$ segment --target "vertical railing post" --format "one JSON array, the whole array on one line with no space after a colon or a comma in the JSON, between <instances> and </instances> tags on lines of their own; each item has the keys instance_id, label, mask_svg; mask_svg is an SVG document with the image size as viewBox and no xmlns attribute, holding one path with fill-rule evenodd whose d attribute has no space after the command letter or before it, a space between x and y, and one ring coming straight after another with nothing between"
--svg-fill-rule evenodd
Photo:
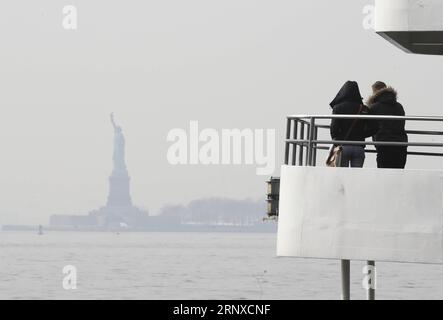
<instances>
[{"instance_id":1,"label":"vertical railing post","mask_svg":"<svg viewBox=\"0 0 443 320\"><path fill-rule=\"evenodd\" d=\"M367 278L372 282L367 284L368 285L367 294L367 300L375 300L375 283L376 279L375 266L375 261L367 261L368 271L369 272L370 270L371 274L371 277Z\"/></svg>"},{"instance_id":2,"label":"vertical railing post","mask_svg":"<svg viewBox=\"0 0 443 320\"><path fill-rule=\"evenodd\" d=\"M304 147L304 144L302 144L300 145L299 158L299 166L303 166ZM300 125L300 140L304 140L304 131L305 125L302 121Z\"/></svg>"},{"instance_id":3,"label":"vertical railing post","mask_svg":"<svg viewBox=\"0 0 443 320\"><path fill-rule=\"evenodd\" d=\"M342 291L342 300L350 300L350 260L341 260L341 271Z\"/></svg>"},{"instance_id":4,"label":"vertical railing post","mask_svg":"<svg viewBox=\"0 0 443 320\"><path fill-rule=\"evenodd\" d=\"M287 119L286 132L285 150L285 165L288 165L289 163L289 155L290 145L291 145L288 141L291 137L290 138L291 126L291 119L289 118Z\"/></svg>"},{"instance_id":5,"label":"vertical railing post","mask_svg":"<svg viewBox=\"0 0 443 320\"><path fill-rule=\"evenodd\" d=\"M293 150L292 159L292 165L295 166L296 164L297 149L297 145L298 144L294 143L292 145ZM293 131L293 138L294 140L298 139L298 120L297 118L294 122Z\"/></svg>"},{"instance_id":6,"label":"vertical railing post","mask_svg":"<svg viewBox=\"0 0 443 320\"><path fill-rule=\"evenodd\" d=\"M315 117L312 117L310 120L308 138L308 144L307 149L308 147L307 158L307 164L308 166L312 166L313 164L313 142L315 134Z\"/></svg>"}]
</instances>

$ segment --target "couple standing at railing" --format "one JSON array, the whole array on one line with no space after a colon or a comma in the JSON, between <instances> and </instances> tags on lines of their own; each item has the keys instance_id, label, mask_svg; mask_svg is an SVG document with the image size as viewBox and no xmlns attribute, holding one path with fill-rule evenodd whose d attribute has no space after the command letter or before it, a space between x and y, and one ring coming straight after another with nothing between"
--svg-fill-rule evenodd
<instances>
[{"instance_id":1,"label":"couple standing at railing","mask_svg":"<svg viewBox=\"0 0 443 320\"><path fill-rule=\"evenodd\" d=\"M385 83L378 81L372 86L373 94L368 100L365 106L357 82L351 81L347 81L330 104L334 115L360 115L383 116L405 116L405 112L402 105L397 100L397 93L392 87L388 87ZM330 132L333 140L344 141L357 141L362 142L368 137L372 137L374 141L381 142L408 142L408 138L405 130L405 120L342 119L338 118L332 119ZM332 166L349 167L363 167L365 159L365 145L344 145L333 148L328 160ZM397 168L402 169L405 167L407 158L407 146L393 146L377 145L377 168Z\"/></svg>"}]
</instances>

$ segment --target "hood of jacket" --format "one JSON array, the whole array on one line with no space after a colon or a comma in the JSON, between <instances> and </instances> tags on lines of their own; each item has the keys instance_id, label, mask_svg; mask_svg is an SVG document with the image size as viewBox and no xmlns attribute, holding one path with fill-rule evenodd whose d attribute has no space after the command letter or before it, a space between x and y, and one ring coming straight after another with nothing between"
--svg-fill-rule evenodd
<instances>
[{"instance_id":1,"label":"hood of jacket","mask_svg":"<svg viewBox=\"0 0 443 320\"><path fill-rule=\"evenodd\" d=\"M363 99L360 93L359 87L356 81L347 81L342 87L334 99L330 104L331 108L333 108L337 105L344 102L356 102L361 103Z\"/></svg>"},{"instance_id":2,"label":"hood of jacket","mask_svg":"<svg viewBox=\"0 0 443 320\"><path fill-rule=\"evenodd\" d=\"M380 102L390 104L395 104L397 101L397 91L391 87L390 87L383 89L376 92L368 99L367 104L370 106L378 102Z\"/></svg>"}]
</instances>

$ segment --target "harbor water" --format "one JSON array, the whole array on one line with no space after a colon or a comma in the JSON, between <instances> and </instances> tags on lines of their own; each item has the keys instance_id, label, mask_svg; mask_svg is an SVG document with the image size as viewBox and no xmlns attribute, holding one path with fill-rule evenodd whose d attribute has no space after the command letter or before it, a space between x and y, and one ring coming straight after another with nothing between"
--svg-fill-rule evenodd
<instances>
[{"instance_id":1,"label":"harbor water","mask_svg":"<svg viewBox=\"0 0 443 320\"><path fill-rule=\"evenodd\" d=\"M4 232L0 233L0 299L299 299L340 299L340 261L275 257L276 234L206 233L142 233L48 232L39 236L37 232ZM443 266L388 263L377 263L377 299L443 299ZM356 261L351 264L352 299L365 299L365 292L362 286L364 263ZM66 265L75 268L76 289L66 288L63 283L68 274L62 272Z\"/></svg>"}]
</instances>

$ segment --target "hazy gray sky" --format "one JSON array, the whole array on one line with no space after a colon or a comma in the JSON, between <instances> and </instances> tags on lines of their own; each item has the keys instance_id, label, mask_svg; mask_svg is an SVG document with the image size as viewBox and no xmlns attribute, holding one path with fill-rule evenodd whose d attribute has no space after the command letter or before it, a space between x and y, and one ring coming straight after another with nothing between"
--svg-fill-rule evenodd
<instances>
[{"instance_id":1,"label":"hazy gray sky","mask_svg":"<svg viewBox=\"0 0 443 320\"><path fill-rule=\"evenodd\" d=\"M282 163L284 125L286 114L310 113L321 114L330 112L328 104L345 80L358 80L366 97L374 80L384 80L396 87L409 114L440 114L443 61L441 57L406 55L371 31L362 29L363 7L373 1L215 0L170 0L82 1L14 0L0 3L0 106L2 112L0 130L0 223L47 223L50 214L85 214L105 203L112 162L112 131L108 114L113 111L126 136L127 165L132 179L132 194L134 203L155 213L162 205L187 202L196 198L210 196L242 198L263 196L266 190L263 177L255 175L256 166L170 166L166 160L167 134L173 128L188 128L190 120L198 120L201 128L273 128L277 130L278 164ZM65 31L61 26L63 5L76 5L79 11L79 27L77 31Z\"/></svg>"}]
</instances>

